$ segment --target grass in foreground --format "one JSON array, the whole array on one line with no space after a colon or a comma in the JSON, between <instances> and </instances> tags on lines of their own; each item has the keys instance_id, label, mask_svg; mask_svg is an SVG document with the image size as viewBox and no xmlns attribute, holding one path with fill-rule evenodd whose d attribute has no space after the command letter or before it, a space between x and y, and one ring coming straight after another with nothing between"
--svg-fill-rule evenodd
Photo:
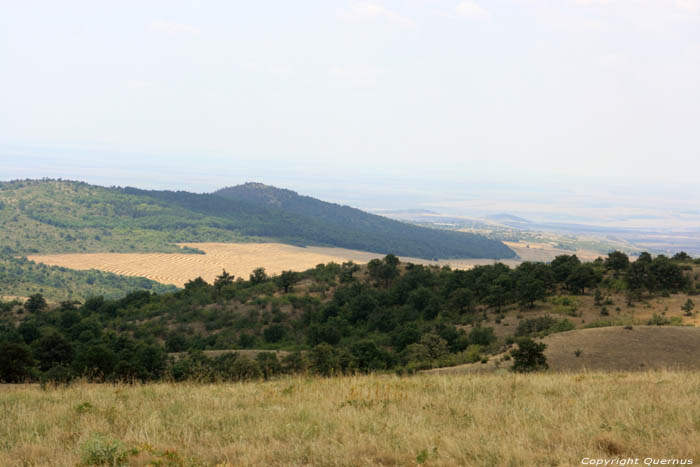
<instances>
[{"instance_id":1,"label":"grass in foreground","mask_svg":"<svg viewBox=\"0 0 700 467\"><path fill-rule=\"evenodd\" d=\"M330 379L291 377L268 382L205 385L187 384L118 385L77 384L71 387L43 390L38 386L0 386L0 465L43 465L60 466L89 465L103 462L107 465L434 465L579 465L583 457L700 458L700 372L658 372L638 373L598 373L514 375L431 375L403 378L388 376L361 376Z\"/></svg>"}]
</instances>

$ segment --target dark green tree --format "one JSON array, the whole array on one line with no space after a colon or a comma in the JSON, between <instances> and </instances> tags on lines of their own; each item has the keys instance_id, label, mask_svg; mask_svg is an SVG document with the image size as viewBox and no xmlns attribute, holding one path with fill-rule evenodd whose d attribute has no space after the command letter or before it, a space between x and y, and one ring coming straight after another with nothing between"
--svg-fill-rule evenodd
<instances>
[{"instance_id":1,"label":"dark green tree","mask_svg":"<svg viewBox=\"0 0 700 467\"><path fill-rule=\"evenodd\" d=\"M232 284L234 280L234 276L230 274L224 269L222 272L222 274L216 277L214 283L214 287L219 290L228 285Z\"/></svg>"},{"instance_id":2,"label":"dark green tree","mask_svg":"<svg viewBox=\"0 0 700 467\"><path fill-rule=\"evenodd\" d=\"M592 265L588 264L580 264L574 267L572 271L565 280L566 288L576 293L584 294L586 288L595 286L598 281L595 271Z\"/></svg>"},{"instance_id":3,"label":"dark green tree","mask_svg":"<svg viewBox=\"0 0 700 467\"><path fill-rule=\"evenodd\" d=\"M686 316L692 316L692 312L695 306L694 302L689 298L681 307L682 311L684 311Z\"/></svg>"},{"instance_id":4,"label":"dark green tree","mask_svg":"<svg viewBox=\"0 0 700 467\"><path fill-rule=\"evenodd\" d=\"M283 271L280 275L276 277L276 281L277 285L283 289L284 293L288 293L291 287L299 281L299 273L289 270L287 271Z\"/></svg>"},{"instance_id":5,"label":"dark green tree","mask_svg":"<svg viewBox=\"0 0 700 467\"><path fill-rule=\"evenodd\" d=\"M69 365L74 357L74 351L72 345L64 336L57 332L49 332L39 339L34 350L34 354L39 363L40 370L45 371L56 365Z\"/></svg>"},{"instance_id":6,"label":"dark green tree","mask_svg":"<svg viewBox=\"0 0 700 467\"><path fill-rule=\"evenodd\" d=\"M286 329L283 325L277 324L273 324L264 329L263 334L265 341L270 343L274 343L278 342L284 338L286 334Z\"/></svg>"},{"instance_id":7,"label":"dark green tree","mask_svg":"<svg viewBox=\"0 0 700 467\"><path fill-rule=\"evenodd\" d=\"M511 351L511 355L513 359L512 371L524 373L525 372L533 372L547 369L548 365L544 353L547 344L536 342L530 338L522 338L517 341L518 348Z\"/></svg>"},{"instance_id":8,"label":"dark green tree","mask_svg":"<svg viewBox=\"0 0 700 467\"><path fill-rule=\"evenodd\" d=\"M250 281L252 285L262 284L268 280L268 275L267 275L264 267L259 267L254 269L250 276Z\"/></svg>"},{"instance_id":9,"label":"dark green tree","mask_svg":"<svg viewBox=\"0 0 700 467\"><path fill-rule=\"evenodd\" d=\"M37 313L46 310L48 307L48 305L42 294L38 293L30 296L28 300L25 302L24 307L27 312L32 313Z\"/></svg>"},{"instance_id":10,"label":"dark green tree","mask_svg":"<svg viewBox=\"0 0 700 467\"><path fill-rule=\"evenodd\" d=\"M474 293L470 289L466 288L458 288L451 293L449 300L450 305L457 310L459 314L462 314L469 311L472 311L472 307L474 302Z\"/></svg>"},{"instance_id":11,"label":"dark green tree","mask_svg":"<svg viewBox=\"0 0 700 467\"><path fill-rule=\"evenodd\" d=\"M543 299L546 295L546 287L544 282L536 277L526 276L521 276L517 278L516 287L516 292L521 305L533 308L535 301Z\"/></svg>"},{"instance_id":12,"label":"dark green tree","mask_svg":"<svg viewBox=\"0 0 700 467\"><path fill-rule=\"evenodd\" d=\"M312 371L324 376L330 376L340 374L342 371L342 367L338 351L333 347L326 343L321 343L313 348L310 353L309 358Z\"/></svg>"},{"instance_id":13,"label":"dark green tree","mask_svg":"<svg viewBox=\"0 0 700 467\"><path fill-rule=\"evenodd\" d=\"M618 272L622 272L628 268L630 263L629 258L625 253L618 251L610 252L604 262L606 269L611 270Z\"/></svg>"},{"instance_id":14,"label":"dark green tree","mask_svg":"<svg viewBox=\"0 0 700 467\"><path fill-rule=\"evenodd\" d=\"M551 263L551 267L554 278L557 283L561 283L568 287L565 281L574 271L574 269L582 264L576 255L558 255Z\"/></svg>"},{"instance_id":15,"label":"dark green tree","mask_svg":"<svg viewBox=\"0 0 700 467\"><path fill-rule=\"evenodd\" d=\"M34 361L28 346L22 343L8 342L0 343L0 382L9 383L17 383L27 381L31 378Z\"/></svg>"}]
</instances>

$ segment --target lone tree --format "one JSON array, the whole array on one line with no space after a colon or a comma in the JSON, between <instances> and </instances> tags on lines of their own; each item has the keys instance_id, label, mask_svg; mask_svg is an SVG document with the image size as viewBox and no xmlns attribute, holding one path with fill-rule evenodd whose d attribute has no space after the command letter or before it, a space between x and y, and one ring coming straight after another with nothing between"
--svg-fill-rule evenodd
<instances>
[{"instance_id":1,"label":"lone tree","mask_svg":"<svg viewBox=\"0 0 700 467\"><path fill-rule=\"evenodd\" d=\"M685 313L686 316L691 316L695 305L693 301L689 298L685 303L685 304L681 306L681 308Z\"/></svg>"},{"instance_id":2,"label":"lone tree","mask_svg":"<svg viewBox=\"0 0 700 467\"><path fill-rule=\"evenodd\" d=\"M533 372L547 369L548 367L544 353L547 344L536 342L530 338L523 338L518 341L518 348L512 351L511 355L513 359L512 371L524 373L529 372Z\"/></svg>"},{"instance_id":3,"label":"lone tree","mask_svg":"<svg viewBox=\"0 0 700 467\"><path fill-rule=\"evenodd\" d=\"M250 276L250 281L252 285L260 284L266 282L268 278L264 267L259 267L254 269Z\"/></svg>"},{"instance_id":4,"label":"lone tree","mask_svg":"<svg viewBox=\"0 0 700 467\"><path fill-rule=\"evenodd\" d=\"M214 285L217 290L219 290L225 286L232 284L234 280L234 276L230 274L224 269L221 275L217 276L214 282Z\"/></svg>"}]
</instances>

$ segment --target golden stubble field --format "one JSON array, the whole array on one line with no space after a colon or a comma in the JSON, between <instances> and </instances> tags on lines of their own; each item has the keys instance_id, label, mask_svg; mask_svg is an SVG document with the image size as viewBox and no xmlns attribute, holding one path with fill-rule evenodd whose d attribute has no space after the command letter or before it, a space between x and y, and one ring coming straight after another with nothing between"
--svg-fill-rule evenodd
<instances>
[{"instance_id":1,"label":"golden stubble field","mask_svg":"<svg viewBox=\"0 0 700 467\"><path fill-rule=\"evenodd\" d=\"M410 377L379 375L324 378L298 376L263 382L200 385L196 384L104 385L79 383L72 386L43 390L37 385L0 386L0 466L151 465L192 466L413 466L558 466L581 465L582 459L639 458L642 466L645 458L700 461L700 372L649 371L628 373L621 372L464 375L422 375Z\"/></svg>"},{"instance_id":2,"label":"golden stubble field","mask_svg":"<svg viewBox=\"0 0 700 467\"><path fill-rule=\"evenodd\" d=\"M338 248L316 247L299 247L277 243L189 243L181 245L201 249L206 255L154 253L99 253L34 255L27 257L33 261L80 270L95 269L128 276L145 277L166 284L181 286L186 282L199 276L210 282L225 269L230 273L247 279L252 270L258 267L264 267L269 274L277 274L285 270L293 270L300 271L312 268L321 263L353 261L357 263L365 263L372 259L384 256L374 253ZM468 268L478 264L492 264L495 260L487 259L463 259L439 261L435 262L414 258L402 258L402 261L409 261L418 264L448 264L457 268ZM507 264L515 265L520 262L513 260L505 260Z\"/></svg>"}]
</instances>

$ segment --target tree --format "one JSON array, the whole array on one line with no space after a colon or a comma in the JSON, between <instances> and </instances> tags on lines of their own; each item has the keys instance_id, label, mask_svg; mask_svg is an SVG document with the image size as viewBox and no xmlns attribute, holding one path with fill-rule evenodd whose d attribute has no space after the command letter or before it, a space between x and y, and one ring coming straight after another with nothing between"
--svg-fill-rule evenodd
<instances>
[{"instance_id":1,"label":"tree","mask_svg":"<svg viewBox=\"0 0 700 467\"><path fill-rule=\"evenodd\" d=\"M642 261L641 257L637 261L633 262L627 270L624 278L631 295L634 296L640 296L642 292L645 288L650 291L656 288L654 277L651 272L650 263L652 261Z\"/></svg>"},{"instance_id":2,"label":"tree","mask_svg":"<svg viewBox=\"0 0 700 467\"><path fill-rule=\"evenodd\" d=\"M326 343L321 343L313 348L310 353L310 362L312 370L317 373L324 376L330 376L341 372L341 365L339 355L336 349Z\"/></svg>"},{"instance_id":3,"label":"tree","mask_svg":"<svg viewBox=\"0 0 700 467\"><path fill-rule=\"evenodd\" d=\"M274 343L278 342L283 339L286 333L286 330L284 326L279 324L272 324L266 328L263 332L264 337L265 341L270 343Z\"/></svg>"},{"instance_id":4,"label":"tree","mask_svg":"<svg viewBox=\"0 0 700 467\"><path fill-rule=\"evenodd\" d=\"M449 304L453 307L461 314L471 310L474 299L474 294L470 289L464 288L459 288L455 290L450 294Z\"/></svg>"},{"instance_id":5,"label":"tree","mask_svg":"<svg viewBox=\"0 0 700 467\"><path fill-rule=\"evenodd\" d=\"M601 289L596 288L594 295L594 305L597 306L601 306L602 304L603 296L601 291L599 290Z\"/></svg>"},{"instance_id":6,"label":"tree","mask_svg":"<svg viewBox=\"0 0 700 467\"><path fill-rule=\"evenodd\" d=\"M566 279L571 275L576 267L582 264L576 255L559 255L551 262L551 266L554 278L559 283L565 283ZM566 283L564 287L568 287Z\"/></svg>"},{"instance_id":7,"label":"tree","mask_svg":"<svg viewBox=\"0 0 700 467\"><path fill-rule=\"evenodd\" d=\"M34 364L29 347L22 343L6 342L0 345L0 382L11 383L18 383L28 380L31 376Z\"/></svg>"},{"instance_id":8,"label":"tree","mask_svg":"<svg viewBox=\"0 0 700 467\"><path fill-rule=\"evenodd\" d=\"M353 274L360 270L360 266L351 261L343 263L340 275L340 282L345 283L352 282L354 279Z\"/></svg>"},{"instance_id":9,"label":"tree","mask_svg":"<svg viewBox=\"0 0 700 467\"><path fill-rule=\"evenodd\" d=\"M682 250L681 252L675 254L671 259L674 261L683 262L687 262L692 261L692 257Z\"/></svg>"},{"instance_id":10,"label":"tree","mask_svg":"<svg viewBox=\"0 0 700 467\"><path fill-rule=\"evenodd\" d=\"M281 373L282 367L278 359L276 354L273 352L260 352L256 357L256 361L265 379L268 379L276 374Z\"/></svg>"},{"instance_id":11,"label":"tree","mask_svg":"<svg viewBox=\"0 0 700 467\"><path fill-rule=\"evenodd\" d=\"M101 379L110 376L117 362L117 357L112 350L101 344L93 344L95 345L85 346L79 350L73 362L73 367L77 373L92 377L96 377Z\"/></svg>"},{"instance_id":12,"label":"tree","mask_svg":"<svg viewBox=\"0 0 700 467\"><path fill-rule=\"evenodd\" d=\"M695 305L693 301L689 298L681 308L685 313L686 316L691 316Z\"/></svg>"},{"instance_id":13,"label":"tree","mask_svg":"<svg viewBox=\"0 0 700 467\"><path fill-rule=\"evenodd\" d=\"M508 301L513 288L511 277L507 272L503 272L494 279L488 289L488 293L485 298L485 302L491 307L495 307L497 312L500 313L502 308Z\"/></svg>"},{"instance_id":14,"label":"tree","mask_svg":"<svg viewBox=\"0 0 700 467\"><path fill-rule=\"evenodd\" d=\"M43 311L47 309L48 305L42 294L38 293L37 294L31 295L29 299L25 302L24 307L27 312L32 313L37 313Z\"/></svg>"},{"instance_id":15,"label":"tree","mask_svg":"<svg viewBox=\"0 0 700 467\"><path fill-rule=\"evenodd\" d=\"M534 342L531 338L522 338L517 342L518 348L510 352L513 359L512 371L517 372L533 372L549 368L544 353L547 344Z\"/></svg>"},{"instance_id":16,"label":"tree","mask_svg":"<svg viewBox=\"0 0 700 467\"><path fill-rule=\"evenodd\" d=\"M589 264L580 264L574 267L570 275L566 278L565 283L568 289L574 292L584 294L586 288L596 285L597 281L597 277L594 268Z\"/></svg>"},{"instance_id":17,"label":"tree","mask_svg":"<svg viewBox=\"0 0 700 467\"><path fill-rule=\"evenodd\" d=\"M255 285L263 283L267 281L268 277L265 271L265 267L259 267L254 269L250 276L250 281L252 285Z\"/></svg>"},{"instance_id":18,"label":"tree","mask_svg":"<svg viewBox=\"0 0 700 467\"><path fill-rule=\"evenodd\" d=\"M494 333L494 329L490 327L473 327L468 336L468 341L470 345L474 344L482 346L488 346L492 343L497 339Z\"/></svg>"},{"instance_id":19,"label":"tree","mask_svg":"<svg viewBox=\"0 0 700 467\"><path fill-rule=\"evenodd\" d=\"M399 275L398 265L399 261L397 257L393 255L387 255L383 260L377 259L371 260L368 264L368 271L371 278L379 284L383 284L385 288L388 287L392 280Z\"/></svg>"},{"instance_id":20,"label":"tree","mask_svg":"<svg viewBox=\"0 0 700 467\"><path fill-rule=\"evenodd\" d=\"M232 284L234 280L234 276L230 274L223 268L222 274L216 277L214 283L214 287L219 290L228 285Z\"/></svg>"},{"instance_id":21,"label":"tree","mask_svg":"<svg viewBox=\"0 0 700 467\"><path fill-rule=\"evenodd\" d=\"M446 340L436 334L432 333L427 333L422 336L419 343L425 347L429 358L434 359L440 358L448 353L448 344Z\"/></svg>"},{"instance_id":22,"label":"tree","mask_svg":"<svg viewBox=\"0 0 700 467\"><path fill-rule=\"evenodd\" d=\"M288 271L284 271L275 279L279 287L283 288L284 293L288 293L290 288L299 281L299 274L293 271L289 270Z\"/></svg>"},{"instance_id":23,"label":"tree","mask_svg":"<svg viewBox=\"0 0 700 467\"><path fill-rule=\"evenodd\" d=\"M546 295L546 290L545 283L541 280L531 276L522 276L517 279L516 287L517 295L520 303L529 307L533 309L535 301L543 299Z\"/></svg>"},{"instance_id":24,"label":"tree","mask_svg":"<svg viewBox=\"0 0 700 467\"><path fill-rule=\"evenodd\" d=\"M209 285L201 276L189 281L184 284L185 291L186 290L193 290L210 287L209 286Z\"/></svg>"},{"instance_id":25,"label":"tree","mask_svg":"<svg viewBox=\"0 0 700 467\"><path fill-rule=\"evenodd\" d=\"M625 253L618 251L610 252L604 262L606 269L611 270L618 272L626 270L630 263L629 258Z\"/></svg>"},{"instance_id":26,"label":"tree","mask_svg":"<svg viewBox=\"0 0 700 467\"><path fill-rule=\"evenodd\" d=\"M370 340L362 340L355 343L351 346L350 350L356 361L358 369L365 371L380 370L385 369L391 365L392 361L391 355L388 352L376 345L376 343Z\"/></svg>"},{"instance_id":27,"label":"tree","mask_svg":"<svg viewBox=\"0 0 700 467\"><path fill-rule=\"evenodd\" d=\"M39 367L42 371L46 371L56 365L67 365L71 363L74 353L71 343L67 339L57 332L49 332L38 340L35 350L35 356L39 362Z\"/></svg>"}]
</instances>

